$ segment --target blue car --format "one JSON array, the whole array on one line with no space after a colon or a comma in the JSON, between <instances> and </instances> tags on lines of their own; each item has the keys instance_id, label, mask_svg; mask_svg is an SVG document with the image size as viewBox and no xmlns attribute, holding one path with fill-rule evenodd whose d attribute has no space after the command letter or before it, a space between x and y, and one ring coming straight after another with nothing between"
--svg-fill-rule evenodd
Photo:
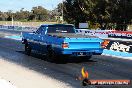
<instances>
[{"instance_id":1,"label":"blue car","mask_svg":"<svg viewBox=\"0 0 132 88\"><path fill-rule=\"evenodd\" d=\"M22 33L22 43L25 44L25 51L29 56L32 50L34 50L39 52L43 54L46 54L47 59L52 60L54 61L58 59L59 56L70 56L81 57L85 57L86 59L90 59L92 55L101 55L103 51L102 45L101 45L103 41L99 38L94 36L83 35L79 34L76 33L75 28L73 25L69 24L53 24L51 25L41 25L36 32L30 33Z\"/></svg>"}]
</instances>

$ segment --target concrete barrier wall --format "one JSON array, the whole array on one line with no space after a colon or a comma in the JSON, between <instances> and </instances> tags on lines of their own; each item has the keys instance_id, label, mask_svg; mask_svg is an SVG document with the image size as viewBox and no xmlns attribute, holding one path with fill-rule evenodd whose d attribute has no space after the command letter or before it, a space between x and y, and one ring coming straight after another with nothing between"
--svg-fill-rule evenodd
<instances>
[{"instance_id":1,"label":"concrete barrier wall","mask_svg":"<svg viewBox=\"0 0 132 88\"><path fill-rule=\"evenodd\" d=\"M107 43L105 44L107 44L105 48L104 53L107 54L117 56L128 57L132 57L132 41L128 41L118 40L107 40Z\"/></svg>"},{"instance_id":2,"label":"concrete barrier wall","mask_svg":"<svg viewBox=\"0 0 132 88\"><path fill-rule=\"evenodd\" d=\"M19 30L17 31L21 30L19 31L24 30L36 30L38 28L36 27L30 27L20 26L16 26L4 25L0 25L0 29L4 29L13 30Z\"/></svg>"},{"instance_id":3,"label":"concrete barrier wall","mask_svg":"<svg viewBox=\"0 0 132 88\"><path fill-rule=\"evenodd\" d=\"M98 37L106 40L107 38L107 41L105 49L103 54L114 56L121 57L128 57L132 59L132 31L126 32L119 31L109 30L94 30L82 29L78 29L75 31L79 34L86 35L96 36ZM116 39L118 38L125 38L123 39Z\"/></svg>"},{"instance_id":4,"label":"concrete barrier wall","mask_svg":"<svg viewBox=\"0 0 132 88\"><path fill-rule=\"evenodd\" d=\"M76 29L76 33L85 35L96 36L100 38L108 38L108 34L114 31L115 30L96 30L82 29Z\"/></svg>"},{"instance_id":5,"label":"concrete barrier wall","mask_svg":"<svg viewBox=\"0 0 132 88\"><path fill-rule=\"evenodd\" d=\"M82 29L76 29L76 32L79 34L87 35L96 36L100 38L104 38L102 39L109 38L119 38L128 39L132 39L132 31L121 31L107 30L96 30Z\"/></svg>"},{"instance_id":6,"label":"concrete barrier wall","mask_svg":"<svg viewBox=\"0 0 132 88\"><path fill-rule=\"evenodd\" d=\"M109 39L110 38L119 38L128 39L132 39L132 31L115 31L108 34Z\"/></svg>"}]
</instances>

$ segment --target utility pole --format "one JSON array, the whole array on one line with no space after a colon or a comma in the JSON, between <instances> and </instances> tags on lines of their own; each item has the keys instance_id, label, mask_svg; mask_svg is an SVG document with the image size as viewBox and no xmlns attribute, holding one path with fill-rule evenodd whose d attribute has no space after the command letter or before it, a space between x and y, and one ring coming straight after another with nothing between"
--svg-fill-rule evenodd
<instances>
[{"instance_id":1,"label":"utility pole","mask_svg":"<svg viewBox=\"0 0 132 88\"><path fill-rule=\"evenodd\" d=\"M14 26L14 22L13 15L12 16L12 26Z\"/></svg>"},{"instance_id":2,"label":"utility pole","mask_svg":"<svg viewBox=\"0 0 132 88\"><path fill-rule=\"evenodd\" d=\"M11 10L7 11L9 12L11 19L12 23L11 21L12 26L14 26L14 22L13 15L13 11Z\"/></svg>"}]
</instances>

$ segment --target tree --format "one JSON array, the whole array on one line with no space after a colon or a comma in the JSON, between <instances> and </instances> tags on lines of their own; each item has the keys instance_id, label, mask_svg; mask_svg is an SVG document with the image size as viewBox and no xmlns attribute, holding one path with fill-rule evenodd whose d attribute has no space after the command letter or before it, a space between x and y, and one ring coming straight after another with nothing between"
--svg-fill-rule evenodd
<instances>
[{"instance_id":1,"label":"tree","mask_svg":"<svg viewBox=\"0 0 132 88\"><path fill-rule=\"evenodd\" d=\"M95 14L94 16L93 11L95 7L97 2L96 1L98 0L66 0L64 3L64 19L70 23L75 23L75 25L78 25L80 21L81 22L88 22L89 20L94 21L95 19Z\"/></svg>"},{"instance_id":2,"label":"tree","mask_svg":"<svg viewBox=\"0 0 132 88\"><path fill-rule=\"evenodd\" d=\"M49 16L51 20L52 21L56 21L56 18L54 17L61 16L62 16L62 3L59 3L56 8L51 11L49 11Z\"/></svg>"},{"instance_id":3,"label":"tree","mask_svg":"<svg viewBox=\"0 0 132 88\"><path fill-rule=\"evenodd\" d=\"M48 20L48 11L44 8L41 6L37 6L39 7L34 7L32 8L32 12L31 17L34 17L34 20L39 20L44 21Z\"/></svg>"},{"instance_id":4,"label":"tree","mask_svg":"<svg viewBox=\"0 0 132 88\"><path fill-rule=\"evenodd\" d=\"M132 4L132 0L114 0L116 1L112 0L111 1L111 2L113 5L113 7L110 7L113 9L111 13L111 21L117 23L117 29L124 30L126 30L127 26L127 24L129 24L131 22L132 18L132 10L131 12Z\"/></svg>"},{"instance_id":5,"label":"tree","mask_svg":"<svg viewBox=\"0 0 132 88\"><path fill-rule=\"evenodd\" d=\"M4 20L3 19L2 15L3 15L1 11L0 12L0 21Z\"/></svg>"},{"instance_id":6,"label":"tree","mask_svg":"<svg viewBox=\"0 0 132 88\"><path fill-rule=\"evenodd\" d=\"M65 20L69 23L75 23L77 26L79 22L87 22L89 21L93 23L101 23L99 24L113 22L120 24L120 23L124 23L128 24L132 19L132 10L131 12L132 4L132 0L66 0L64 3L64 16Z\"/></svg>"},{"instance_id":7,"label":"tree","mask_svg":"<svg viewBox=\"0 0 132 88\"><path fill-rule=\"evenodd\" d=\"M24 8L20 9L22 10L16 12L13 16L15 20L23 21L27 21L30 15L30 12L28 11L24 11Z\"/></svg>"}]
</instances>

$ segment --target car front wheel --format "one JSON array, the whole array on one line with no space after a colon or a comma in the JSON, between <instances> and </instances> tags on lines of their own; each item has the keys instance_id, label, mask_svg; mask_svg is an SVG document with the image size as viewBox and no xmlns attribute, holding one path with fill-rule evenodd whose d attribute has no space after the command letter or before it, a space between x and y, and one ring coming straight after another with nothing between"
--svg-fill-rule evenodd
<instances>
[{"instance_id":1,"label":"car front wheel","mask_svg":"<svg viewBox=\"0 0 132 88\"><path fill-rule=\"evenodd\" d=\"M25 53L28 55L32 54L31 53L31 47L27 44L25 44Z\"/></svg>"}]
</instances>

